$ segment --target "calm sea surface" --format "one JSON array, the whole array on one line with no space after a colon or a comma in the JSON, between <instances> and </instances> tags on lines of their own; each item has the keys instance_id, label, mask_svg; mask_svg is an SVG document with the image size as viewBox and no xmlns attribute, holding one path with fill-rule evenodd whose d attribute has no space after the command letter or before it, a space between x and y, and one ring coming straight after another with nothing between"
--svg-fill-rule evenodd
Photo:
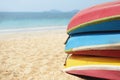
<instances>
[{"instance_id":1,"label":"calm sea surface","mask_svg":"<svg viewBox=\"0 0 120 80\"><path fill-rule=\"evenodd\" d=\"M50 27L48 28L52 27L59 26L64 26L68 25L69 22L72 17L76 12L0 12L0 30L4 30L15 29L34 28L41 28Z\"/></svg>"}]
</instances>

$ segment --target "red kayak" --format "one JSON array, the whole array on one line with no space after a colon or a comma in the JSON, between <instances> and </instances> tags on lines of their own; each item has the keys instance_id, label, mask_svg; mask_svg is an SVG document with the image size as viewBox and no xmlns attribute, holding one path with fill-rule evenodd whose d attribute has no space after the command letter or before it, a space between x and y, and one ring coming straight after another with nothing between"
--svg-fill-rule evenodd
<instances>
[{"instance_id":1,"label":"red kayak","mask_svg":"<svg viewBox=\"0 0 120 80\"><path fill-rule=\"evenodd\" d=\"M77 75L82 76L84 75L97 78L101 78L107 80L105 79L110 80L120 80L120 71L116 71L112 70L114 71L110 70L70 70L72 71L67 71L67 73L75 75L79 76Z\"/></svg>"},{"instance_id":2,"label":"red kayak","mask_svg":"<svg viewBox=\"0 0 120 80\"><path fill-rule=\"evenodd\" d=\"M120 20L120 1L115 1L117 2L111 2L99 5L86 9L82 11L81 11L72 18L68 26L67 32L69 33L67 34L72 34L82 32L98 31L105 31L118 30L118 28L119 22L115 21L118 20ZM91 27L91 29L87 28L85 28L86 27ZM118 25L115 26L114 24L118 24ZM84 31L84 28L86 29ZM108 23L104 23L105 22L106 22ZM104 24L102 25L103 22ZM90 26L93 25L95 26ZM110 28L111 26L111 30ZM106 29L107 27L108 29ZM114 22L111 22L112 21ZM97 24L99 25L96 25ZM109 25L109 28L108 27Z\"/></svg>"},{"instance_id":3,"label":"red kayak","mask_svg":"<svg viewBox=\"0 0 120 80\"><path fill-rule=\"evenodd\" d=\"M120 50L83 50L79 51L71 51L66 53L71 54L83 55L87 55L96 56L101 56L114 57L120 57Z\"/></svg>"}]
</instances>

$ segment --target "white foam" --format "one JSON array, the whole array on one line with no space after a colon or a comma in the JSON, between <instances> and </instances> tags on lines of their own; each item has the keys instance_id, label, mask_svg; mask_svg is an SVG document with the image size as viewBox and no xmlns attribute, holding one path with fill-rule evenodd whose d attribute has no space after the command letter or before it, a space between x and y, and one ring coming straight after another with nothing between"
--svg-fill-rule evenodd
<instances>
[{"instance_id":1,"label":"white foam","mask_svg":"<svg viewBox=\"0 0 120 80\"><path fill-rule=\"evenodd\" d=\"M66 29L66 26L47 26L49 27L45 26L47 27L34 27L26 28L12 29L2 29L1 28L0 33L5 33L18 32L25 32L38 31L44 31L55 30Z\"/></svg>"}]
</instances>

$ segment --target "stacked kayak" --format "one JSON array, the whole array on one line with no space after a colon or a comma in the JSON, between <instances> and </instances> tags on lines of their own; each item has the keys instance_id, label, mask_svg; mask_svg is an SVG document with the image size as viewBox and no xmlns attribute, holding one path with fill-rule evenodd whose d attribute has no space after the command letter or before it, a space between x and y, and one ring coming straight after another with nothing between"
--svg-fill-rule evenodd
<instances>
[{"instance_id":1,"label":"stacked kayak","mask_svg":"<svg viewBox=\"0 0 120 80\"><path fill-rule=\"evenodd\" d=\"M73 55L69 57L67 61L67 65L64 67L67 67L63 70L66 72L70 74L73 74L79 76L77 75L84 76L82 75L89 76L97 78L101 78L111 80L119 80L120 76L120 59L118 58L110 58L98 57L92 56L94 57L90 56L81 56Z\"/></svg>"},{"instance_id":2,"label":"stacked kayak","mask_svg":"<svg viewBox=\"0 0 120 80\"><path fill-rule=\"evenodd\" d=\"M68 26L67 31L69 37L66 42L65 48L65 52L68 54L72 54L73 55L69 56L66 62L65 70L64 71L70 74L77 75L89 76L93 77L109 79L119 80L120 74L120 1L114 1L116 2L111 2L103 4L98 5L87 9L79 12L71 19L71 21ZM97 74L98 73L100 74Z\"/></svg>"},{"instance_id":3,"label":"stacked kayak","mask_svg":"<svg viewBox=\"0 0 120 80\"><path fill-rule=\"evenodd\" d=\"M65 52L69 53L80 54L85 54L104 56L109 56L116 57L120 56L120 22L120 1L116 1L118 2L112 2L96 6L85 10L81 11L73 17L70 23L69 23L67 31L70 37L67 42L66 45Z\"/></svg>"}]
</instances>

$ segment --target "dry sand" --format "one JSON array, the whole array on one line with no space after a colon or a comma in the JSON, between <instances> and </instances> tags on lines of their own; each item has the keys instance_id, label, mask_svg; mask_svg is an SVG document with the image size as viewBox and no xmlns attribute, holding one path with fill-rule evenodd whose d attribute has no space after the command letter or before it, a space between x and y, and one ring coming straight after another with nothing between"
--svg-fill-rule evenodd
<instances>
[{"instance_id":1,"label":"dry sand","mask_svg":"<svg viewBox=\"0 0 120 80\"><path fill-rule=\"evenodd\" d=\"M64 52L64 43L67 37L66 32L63 30L59 30L55 31L51 31L39 32L34 32L16 33L18 32L2 34L0 36L0 80L82 80L82 79L72 76L62 72L61 70L65 67L63 66L66 55Z\"/></svg>"}]
</instances>

